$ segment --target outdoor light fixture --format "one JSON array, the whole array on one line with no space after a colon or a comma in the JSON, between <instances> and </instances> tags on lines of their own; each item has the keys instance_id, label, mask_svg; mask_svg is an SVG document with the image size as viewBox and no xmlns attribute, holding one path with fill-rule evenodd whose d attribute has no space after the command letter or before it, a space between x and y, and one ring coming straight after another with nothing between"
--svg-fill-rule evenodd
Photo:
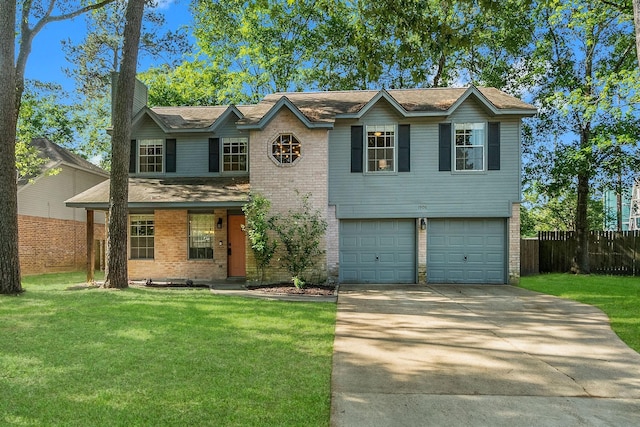
<instances>
[{"instance_id":1,"label":"outdoor light fixture","mask_svg":"<svg viewBox=\"0 0 640 427\"><path fill-rule=\"evenodd\" d=\"M222 218L219 218L217 222L217 227L218 229L222 229L223 222Z\"/></svg>"},{"instance_id":2,"label":"outdoor light fixture","mask_svg":"<svg viewBox=\"0 0 640 427\"><path fill-rule=\"evenodd\" d=\"M420 221L420 229L422 230L426 230L426 220L425 218L421 218Z\"/></svg>"}]
</instances>

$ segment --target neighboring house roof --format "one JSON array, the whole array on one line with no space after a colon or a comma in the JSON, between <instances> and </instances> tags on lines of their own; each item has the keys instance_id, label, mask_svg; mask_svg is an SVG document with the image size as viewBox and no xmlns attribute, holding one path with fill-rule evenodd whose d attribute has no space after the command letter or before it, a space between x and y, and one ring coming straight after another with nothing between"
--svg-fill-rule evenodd
<instances>
[{"instance_id":1,"label":"neighboring house roof","mask_svg":"<svg viewBox=\"0 0 640 427\"><path fill-rule=\"evenodd\" d=\"M38 150L38 154L40 158L46 159L45 163L40 166L40 176L50 170L58 168L62 165L66 165L103 176L108 177L109 173L100 167L95 165L78 155L54 143L46 138L36 138L31 141L30 145ZM27 176L19 178L18 183L19 188L20 188L30 183L36 176Z\"/></svg>"},{"instance_id":2,"label":"neighboring house roof","mask_svg":"<svg viewBox=\"0 0 640 427\"><path fill-rule=\"evenodd\" d=\"M211 178L129 178L129 184L128 205L130 209L160 208L169 206L177 208L181 207L188 208L226 206L242 206L248 201L249 193L249 177L213 177ZM65 202L68 207L81 207L89 209L107 210L109 205L110 180L107 180L73 197Z\"/></svg>"},{"instance_id":3,"label":"neighboring house roof","mask_svg":"<svg viewBox=\"0 0 640 427\"><path fill-rule=\"evenodd\" d=\"M276 93L266 96L262 101L245 113L243 118L238 121L238 127L248 129L263 128L283 106L289 108L299 119L310 127L332 127L336 118L359 118L380 100L384 99L395 108L400 115L406 117L415 117L436 116L445 117L453 113L461 103L471 96L477 99L490 115L507 115L530 116L535 115L537 111L535 107L497 89L471 86L467 88L430 88L418 89L335 91L323 92L300 92Z\"/></svg>"}]
</instances>

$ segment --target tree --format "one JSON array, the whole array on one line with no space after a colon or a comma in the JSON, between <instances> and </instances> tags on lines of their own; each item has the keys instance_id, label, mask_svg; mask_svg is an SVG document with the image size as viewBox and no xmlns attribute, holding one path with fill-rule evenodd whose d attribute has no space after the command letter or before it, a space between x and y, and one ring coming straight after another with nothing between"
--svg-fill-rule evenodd
<instances>
[{"instance_id":1,"label":"tree","mask_svg":"<svg viewBox=\"0 0 640 427\"><path fill-rule=\"evenodd\" d=\"M78 109L76 105L69 105L62 101L66 94L59 85L34 81L27 81L23 95L17 125L16 148L16 167L19 178L35 176L39 174L41 165L46 161L35 148L30 145L31 139L43 137L68 148L74 149L73 145L76 132L82 128L84 124L77 116Z\"/></svg>"},{"instance_id":2,"label":"tree","mask_svg":"<svg viewBox=\"0 0 640 427\"><path fill-rule=\"evenodd\" d=\"M0 293L9 294L17 294L23 291L21 284L18 245L17 206L17 187L15 171L16 159L15 149L18 114L25 85L24 76L27 62L35 36L48 24L52 22L68 20L91 10L97 9L113 1L109 0L82 2L67 2L61 3L56 0L42 1L25 0L17 2L5 1L0 2L0 86L6 91L0 100Z\"/></svg>"},{"instance_id":3,"label":"tree","mask_svg":"<svg viewBox=\"0 0 640 427\"><path fill-rule=\"evenodd\" d=\"M82 142L82 150L85 155L102 157L104 166L108 168L110 139L106 132L110 124L111 109L110 90L112 72L117 71L123 49L126 0L115 0L104 8L95 10L85 15L87 26L87 35L80 43L74 43L70 38L63 42L63 48L67 61L72 65L64 71L67 75L74 78L85 121L87 125L79 135ZM182 31L164 31L165 17L159 11L149 8L144 13L140 40L139 55L151 58L164 58L170 65L188 49L186 34ZM147 0L147 5L154 7L156 0Z\"/></svg>"},{"instance_id":4,"label":"tree","mask_svg":"<svg viewBox=\"0 0 640 427\"><path fill-rule=\"evenodd\" d=\"M552 198L569 189L574 189L576 196L575 223L577 246L573 269L578 273L589 273L588 243L589 219L589 202L595 181L601 183L624 167L632 167L637 156L638 122L634 97L640 87L633 49L634 45L632 26L627 15L602 2L544 1L537 6L535 17L537 24L536 42L531 53L531 72L527 74L539 106L539 115L526 141L527 165L526 171L530 180L536 181Z\"/></svg>"},{"instance_id":5,"label":"tree","mask_svg":"<svg viewBox=\"0 0 640 427\"><path fill-rule=\"evenodd\" d=\"M260 283L264 282L265 271L274 255L278 245L276 241L271 238L269 232L272 228L272 221L268 216L270 205L270 201L260 194L252 194L249 202L242 209L245 215L246 224L244 230L248 237L250 244L260 275Z\"/></svg>"},{"instance_id":6,"label":"tree","mask_svg":"<svg viewBox=\"0 0 640 427\"><path fill-rule=\"evenodd\" d=\"M119 76L116 83L116 93L114 101L111 169L110 186L109 219L109 238L108 271L104 286L108 288L116 288L120 289L128 287L127 252L128 180L128 171L133 104L135 85L138 51L145 0L129 0L126 7L123 50Z\"/></svg>"}]
</instances>

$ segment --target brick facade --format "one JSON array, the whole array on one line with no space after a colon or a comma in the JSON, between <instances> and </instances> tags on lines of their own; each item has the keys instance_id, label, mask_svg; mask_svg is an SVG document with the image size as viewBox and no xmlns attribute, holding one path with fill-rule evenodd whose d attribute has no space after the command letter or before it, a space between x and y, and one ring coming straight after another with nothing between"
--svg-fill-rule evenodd
<instances>
[{"instance_id":1,"label":"brick facade","mask_svg":"<svg viewBox=\"0 0 640 427\"><path fill-rule=\"evenodd\" d=\"M128 275L130 280L143 280L149 278L157 282L182 281L188 279L199 281L226 280L227 276L227 233L226 229L227 219L227 210L221 209L214 210L214 225L221 217L225 226L221 229L215 229L214 240L214 259L204 259L190 260L188 252L188 210L154 210L154 259L146 260L130 259L128 263Z\"/></svg>"},{"instance_id":2,"label":"brick facade","mask_svg":"<svg viewBox=\"0 0 640 427\"><path fill-rule=\"evenodd\" d=\"M87 251L86 242L86 222L20 215L18 216L19 250L21 273L26 275L86 270ZM94 224L94 239L104 242L105 224ZM97 258L99 253L97 249L103 245L96 245ZM97 265L101 265L98 258Z\"/></svg>"},{"instance_id":3,"label":"brick facade","mask_svg":"<svg viewBox=\"0 0 640 427\"><path fill-rule=\"evenodd\" d=\"M324 129L308 129L289 109L283 108L277 114L261 131L251 131L249 153L251 161L250 170L251 191L261 194L271 201L271 214L285 213L290 209L297 209L301 198L295 193L295 189L302 195L309 193L312 208L320 211L324 219L328 221L328 131ZM278 165L271 156L272 142L281 134L293 134L301 145L301 156L295 163L290 165ZM278 259L284 255L281 251L274 257L266 281L287 281L291 279L290 274L279 266ZM335 253L327 254L318 261L316 271L308 273L308 280L325 280L327 276L327 259L332 259L335 264ZM252 257L248 255L247 279L251 281L258 279ZM322 250L326 250L328 246L326 240L321 243ZM331 250L337 250L337 246L331 245ZM246 253L250 254L251 250L248 246Z\"/></svg>"}]
</instances>

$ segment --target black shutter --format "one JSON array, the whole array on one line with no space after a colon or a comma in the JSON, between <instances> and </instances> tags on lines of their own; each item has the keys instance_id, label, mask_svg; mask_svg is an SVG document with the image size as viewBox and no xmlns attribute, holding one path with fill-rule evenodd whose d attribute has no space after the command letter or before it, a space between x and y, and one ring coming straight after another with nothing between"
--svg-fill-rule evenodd
<instances>
[{"instance_id":1,"label":"black shutter","mask_svg":"<svg viewBox=\"0 0 640 427\"><path fill-rule=\"evenodd\" d=\"M176 172L176 139L166 139L166 172Z\"/></svg>"},{"instance_id":2,"label":"black shutter","mask_svg":"<svg viewBox=\"0 0 640 427\"><path fill-rule=\"evenodd\" d=\"M439 171L451 171L451 153L452 149L451 144L451 131L452 127L451 123L440 123L439 126Z\"/></svg>"},{"instance_id":3,"label":"black shutter","mask_svg":"<svg viewBox=\"0 0 640 427\"><path fill-rule=\"evenodd\" d=\"M220 163L219 159L220 147L219 148L220 142L220 138L209 138L209 172L220 172Z\"/></svg>"},{"instance_id":4,"label":"black shutter","mask_svg":"<svg viewBox=\"0 0 640 427\"><path fill-rule=\"evenodd\" d=\"M488 122L488 159L487 163L488 170L500 170L500 122Z\"/></svg>"},{"instance_id":5,"label":"black shutter","mask_svg":"<svg viewBox=\"0 0 640 427\"><path fill-rule=\"evenodd\" d=\"M363 172L363 145L364 143L363 126L351 126L351 172Z\"/></svg>"},{"instance_id":6,"label":"black shutter","mask_svg":"<svg viewBox=\"0 0 640 427\"><path fill-rule=\"evenodd\" d=\"M398 125L398 172L410 172L410 124Z\"/></svg>"},{"instance_id":7,"label":"black shutter","mask_svg":"<svg viewBox=\"0 0 640 427\"><path fill-rule=\"evenodd\" d=\"M136 173L136 169L137 149L137 141L135 140L131 140L130 155L129 173Z\"/></svg>"}]
</instances>

